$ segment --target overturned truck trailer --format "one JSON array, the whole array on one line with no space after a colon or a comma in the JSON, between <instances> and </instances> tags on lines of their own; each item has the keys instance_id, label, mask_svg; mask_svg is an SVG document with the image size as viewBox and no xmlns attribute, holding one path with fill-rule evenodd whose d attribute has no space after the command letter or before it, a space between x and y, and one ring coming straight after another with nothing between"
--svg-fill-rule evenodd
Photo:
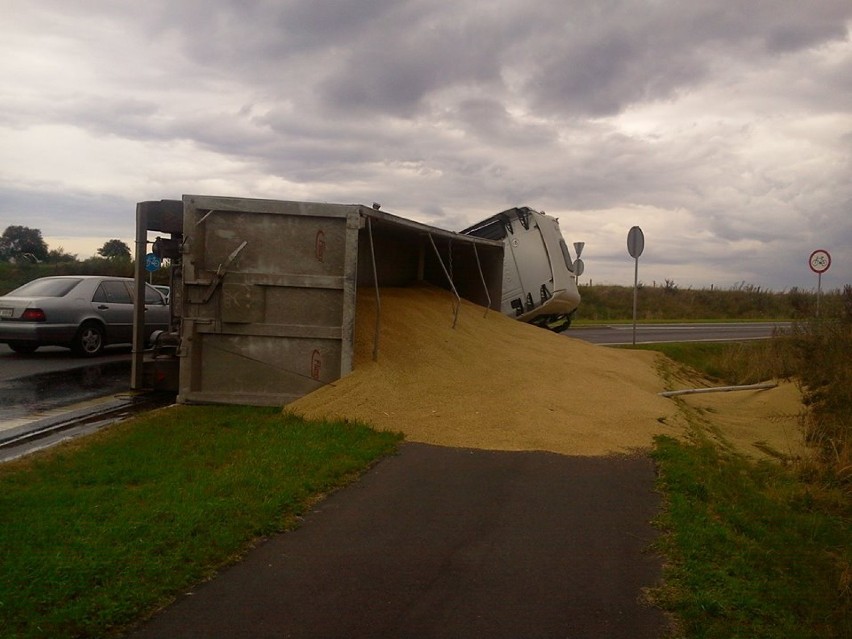
<instances>
[{"instance_id":1,"label":"overturned truck trailer","mask_svg":"<svg viewBox=\"0 0 852 639\"><path fill-rule=\"evenodd\" d=\"M181 200L142 202L137 205L136 283L146 279L146 255L153 253L170 264L172 330L153 336L144 335L144 300L136 299L131 387L177 391L180 403L237 403L259 405L283 405L345 375L352 370L353 335L357 287L403 286L422 280L447 289L458 299L463 297L487 308L501 309L504 245L502 241L456 233L424 225L365 206L187 195ZM149 233L160 234L149 251ZM380 309L376 317L378 336Z\"/></svg>"}]
</instances>

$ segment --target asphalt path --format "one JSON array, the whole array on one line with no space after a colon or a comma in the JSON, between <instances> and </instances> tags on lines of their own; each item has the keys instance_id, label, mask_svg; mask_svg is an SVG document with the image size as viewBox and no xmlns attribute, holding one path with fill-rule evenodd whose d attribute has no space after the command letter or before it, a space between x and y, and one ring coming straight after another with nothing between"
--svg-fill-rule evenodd
<instances>
[{"instance_id":1,"label":"asphalt path","mask_svg":"<svg viewBox=\"0 0 852 639\"><path fill-rule=\"evenodd\" d=\"M653 491L654 471L651 461L642 457L571 457L542 452L504 452L447 448L406 442L397 455L381 462L359 481L329 497L305 517L299 529L267 539L244 558L158 614L128 636L134 639L171 638L363 638L539 637L632 639L659 638L665 631L663 613L642 603L643 590L659 581L662 562L648 549L657 534L649 523L660 508L660 497Z\"/></svg>"}]
</instances>

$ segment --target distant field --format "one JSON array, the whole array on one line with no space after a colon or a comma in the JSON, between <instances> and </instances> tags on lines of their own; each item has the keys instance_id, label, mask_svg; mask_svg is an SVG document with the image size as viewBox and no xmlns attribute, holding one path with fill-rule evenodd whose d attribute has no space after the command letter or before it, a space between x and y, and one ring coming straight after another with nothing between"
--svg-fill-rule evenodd
<instances>
[{"instance_id":1,"label":"distant field","mask_svg":"<svg viewBox=\"0 0 852 639\"><path fill-rule=\"evenodd\" d=\"M669 282L669 286L641 287L638 292L637 319L641 321L670 321L793 320L813 315L816 307L816 294L793 289L783 292L776 292L745 284L729 289L681 289ZM633 287L602 285L580 287L581 302L574 319L576 323L600 321L613 322L632 320ZM839 299L842 294L838 291L824 293L821 302L829 304L833 298Z\"/></svg>"}]
</instances>

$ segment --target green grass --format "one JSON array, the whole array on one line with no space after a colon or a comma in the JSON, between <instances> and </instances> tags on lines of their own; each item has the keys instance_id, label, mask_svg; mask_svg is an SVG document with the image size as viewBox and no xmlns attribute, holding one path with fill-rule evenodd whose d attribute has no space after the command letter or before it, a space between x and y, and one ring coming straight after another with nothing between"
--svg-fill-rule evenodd
<instances>
[{"instance_id":1,"label":"green grass","mask_svg":"<svg viewBox=\"0 0 852 639\"><path fill-rule=\"evenodd\" d=\"M730 382L731 377L720 362L724 361L732 346L728 343L694 342L692 343L674 343L644 344L628 347L633 349L644 350L651 350L663 353L668 357L701 372L711 379ZM759 344L755 344L753 348L760 348Z\"/></svg>"},{"instance_id":2,"label":"green grass","mask_svg":"<svg viewBox=\"0 0 852 639\"><path fill-rule=\"evenodd\" d=\"M791 369L784 356L784 346L779 337L772 340L765 340L738 342L704 342L645 344L628 347L643 350L651 350L663 353L671 359L698 371L710 380L722 384L751 384L775 378L785 378L791 375Z\"/></svg>"},{"instance_id":3,"label":"green grass","mask_svg":"<svg viewBox=\"0 0 852 639\"><path fill-rule=\"evenodd\" d=\"M852 637L852 515L846 495L802 482L792 470L769 462L758 463L718 446L699 436L690 444L659 436L654 455L659 471L658 488L665 494L666 506L659 523L664 532L659 548L666 558L664 585L652 593L654 602L675 616L676 636L707 639L764 638L792 639Z\"/></svg>"},{"instance_id":4,"label":"green grass","mask_svg":"<svg viewBox=\"0 0 852 639\"><path fill-rule=\"evenodd\" d=\"M272 408L178 406L144 416L43 454L0 466L0 634L4 637L95 637L108 635L167 602L225 564L238 558L260 537L295 526L299 514L324 493L345 484L381 456L394 452L400 436L376 432L359 424L306 422Z\"/></svg>"},{"instance_id":5,"label":"green grass","mask_svg":"<svg viewBox=\"0 0 852 639\"><path fill-rule=\"evenodd\" d=\"M828 457L820 447L815 447L811 457L791 463L753 460L736 452L713 427L712 414L699 415L677 399L690 431L684 442L663 436L656 440L654 456L658 469L658 486L666 504L658 523L664 534L658 549L665 558L664 585L654 591L652 600L674 617L677 637L710 639L753 638L852 638L852 505L847 458L839 454L850 449L836 444ZM822 414L833 419L834 442L848 441L850 359L848 322L811 325L796 324L793 334L759 342L650 345L644 348L664 352L669 358L724 384L750 383L780 377L793 377L803 388L808 409L802 436L814 441L811 419ZM662 365L661 373L670 380L685 374L670 363ZM810 399L820 388L831 404ZM829 368L815 367L822 378L809 369L815 362L828 362Z\"/></svg>"}]
</instances>

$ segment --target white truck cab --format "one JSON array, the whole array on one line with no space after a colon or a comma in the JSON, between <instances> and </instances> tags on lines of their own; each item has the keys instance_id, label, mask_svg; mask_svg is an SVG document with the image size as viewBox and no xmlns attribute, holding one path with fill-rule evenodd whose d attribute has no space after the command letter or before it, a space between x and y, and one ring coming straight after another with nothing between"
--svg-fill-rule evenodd
<instances>
[{"instance_id":1,"label":"white truck cab","mask_svg":"<svg viewBox=\"0 0 852 639\"><path fill-rule=\"evenodd\" d=\"M572 259L556 218L526 207L516 207L499 213L464 230L460 233L486 238L503 240L504 246L503 285L501 311L508 316L559 332L569 327L572 316L580 301Z\"/></svg>"}]
</instances>

